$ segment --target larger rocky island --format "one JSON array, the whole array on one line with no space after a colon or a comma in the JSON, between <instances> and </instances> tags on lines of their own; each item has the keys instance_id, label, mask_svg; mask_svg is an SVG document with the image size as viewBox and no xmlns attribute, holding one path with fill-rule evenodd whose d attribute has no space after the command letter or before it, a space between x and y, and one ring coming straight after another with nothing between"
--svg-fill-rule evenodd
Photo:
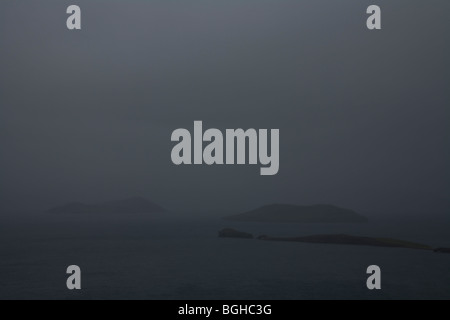
<instances>
[{"instance_id":1,"label":"larger rocky island","mask_svg":"<svg viewBox=\"0 0 450 320\"><path fill-rule=\"evenodd\" d=\"M297 242L321 244L328 244L351 245L397 248L404 248L424 250L432 250L432 247L422 244L390 238L383 238L359 236L355 236L343 234L325 234L323 235L315 235L299 237L279 237L259 236L258 239L268 241L278 241Z\"/></svg>"},{"instance_id":2,"label":"larger rocky island","mask_svg":"<svg viewBox=\"0 0 450 320\"><path fill-rule=\"evenodd\" d=\"M129 198L129 199L107 202L96 204L87 204L76 202L67 204L49 209L47 212L54 214L144 214L163 213L168 212L164 208L144 198L139 197Z\"/></svg>"},{"instance_id":3,"label":"larger rocky island","mask_svg":"<svg viewBox=\"0 0 450 320\"><path fill-rule=\"evenodd\" d=\"M239 214L228 216L224 218L224 220L250 222L277 222L300 223L356 223L367 222L368 219L352 210L346 209L331 205L318 205L306 206L283 204L273 204L271 205L267 205L254 210Z\"/></svg>"},{"instance_id":4,"label":"larger rocky island","mask_svg":"<svg viewBox=\"0 0 450 320\"><path fill-rule=\"evenodd\" d=\"M428 245L391 238L389 238L357 236L342 234L324 234L320 235L316 235L293 237L273 237L265 235L256 237L257 240L266 241L293 242L319 244L350 245L379 247L394 248L402 248L422 250L433 250L433 248ZM219 237L224 238L243 238L254 239L253 235L248 233L235 230L233 229L227 228L219 231ZM434 250L435 252L450 253L449 248L440 248Z\"/></svg>"}]
</instances>

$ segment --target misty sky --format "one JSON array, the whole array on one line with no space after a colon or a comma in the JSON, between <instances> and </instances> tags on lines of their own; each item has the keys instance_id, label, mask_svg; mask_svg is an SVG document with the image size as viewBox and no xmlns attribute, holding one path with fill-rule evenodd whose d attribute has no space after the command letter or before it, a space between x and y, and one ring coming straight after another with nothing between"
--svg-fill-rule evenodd
<instances>
[{"instance_id":1,"label":"misty sky","mask_svg":"<svg viewBox=\"0 0 450 320\"><path fill-rule=\"evenodd\" d=\"M442 213L450 210L449 130L450 84L449 1L370 1L336 0L280 1L256 0L236 1L23 1L1 0L0 8L0 211L39 211L69 201L97 202L132 196L144 196L173 211L241 212L263 204L278 202L301 204L329 203L361 211L382 214L411 213ZM172 131L178 128L193 129L193 120L202 120L205 128L280 129L280 172L274 176L259 176L259 166L174 166L170 159ZM368 31L365 25L367 6L375 3L382 6L382 31ZM82 8L82 31L69 31L66 27L66 7L76 3Z\"/></svg>"}]
</instances>

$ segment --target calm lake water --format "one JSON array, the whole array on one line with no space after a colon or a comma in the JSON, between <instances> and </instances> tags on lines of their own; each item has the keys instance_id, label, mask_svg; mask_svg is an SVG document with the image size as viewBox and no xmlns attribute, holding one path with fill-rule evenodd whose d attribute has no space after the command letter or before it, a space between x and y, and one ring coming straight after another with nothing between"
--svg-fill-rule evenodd
<instances>
[{"instance_id":1,"label":"calm lake water","mask_svg":"<svg viewBox=\"0 0 450 320\"><path fill-rule=\"evenodd\" d=\"M268 224L228 222L217 219L155 219L139 216L119 216L69 217L48 216L38 219L11 220L6 218L0 219L0 299L450 299L450 255L409 249L292 243L218 238L217 233L223 226L249 232L277 236L296 236L326 233L346 233L356 235L391 237L424 243L436 247L450 247L449 222L419 221L409 222L381 221L364 224ZM82 270L82 290L74 292L66 289L66 268L70 265L79 265ZM369 291L366 287L366 268L374 263L382 269L382 291Z\"/></svg>"}]
</instances>

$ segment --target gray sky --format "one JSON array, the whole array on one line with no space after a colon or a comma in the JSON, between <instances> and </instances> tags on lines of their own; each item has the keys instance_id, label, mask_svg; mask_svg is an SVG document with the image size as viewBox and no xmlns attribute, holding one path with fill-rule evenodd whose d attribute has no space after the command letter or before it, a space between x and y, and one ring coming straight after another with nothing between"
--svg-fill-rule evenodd
<instances>
[{"instance_id":1,"label":"gray sky","mask_svg":"<svg viewBox=\"0 0 450 320\"><path fill-rule=\"evenodd\" d=\"M330 203L362 211L383 214L448 212L450 208L449 132L450 80L450 47L448 38L450 2L446 0L420 1L412 0L378 1L270 1L266 0L220 1L75 1L82 8L82 30L74 32L66 30L66 9L73 1L23 1L1 0L0 6L0 207L2 211L40 210L69 201L93 202L138 195L146 197L174 211L240 212L266 203L281 202L301 204ZM204 128L280 128L280 172L274 176L259 176L259 166L174 166L170 159L172 131L178 128L193 129L193 120L203 120ZM382 9L382 31L368 31L365 25L367 6L376 2Z\"/></svg>"}]
</instances>

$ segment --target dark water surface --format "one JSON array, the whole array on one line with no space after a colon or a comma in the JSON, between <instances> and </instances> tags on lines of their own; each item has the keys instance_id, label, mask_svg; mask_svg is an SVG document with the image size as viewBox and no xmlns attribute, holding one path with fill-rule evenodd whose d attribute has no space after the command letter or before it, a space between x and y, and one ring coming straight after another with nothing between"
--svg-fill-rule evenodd
<instances>
[{"instance_id":1,"label":"dark water surface","mask_svg":"<svg viewBox=\"0 0 450 320\"><path fill-rule=\"evenodd\" d=\"M275 236L295 236L326 233L345 233L370 236L391 237L433 245L450 247L450 235L448 223L418 221L407 223L381 221L364 224L295 224L268 224L228 222L217 219L156 219L140 216L120 216L70 217L47 216L39 219L16 220L0 219L0 299L450 299L450 255L406 249L274 242L217 238L217 231L225 226L257 234L267 234ZM366 268L373 264L380 265L382 272L382 291L369 291L366 287ZM80 265L82 272L82 290L74 292L66 289L66 268L70 265Z\"/></svg>"}]
</instances>

